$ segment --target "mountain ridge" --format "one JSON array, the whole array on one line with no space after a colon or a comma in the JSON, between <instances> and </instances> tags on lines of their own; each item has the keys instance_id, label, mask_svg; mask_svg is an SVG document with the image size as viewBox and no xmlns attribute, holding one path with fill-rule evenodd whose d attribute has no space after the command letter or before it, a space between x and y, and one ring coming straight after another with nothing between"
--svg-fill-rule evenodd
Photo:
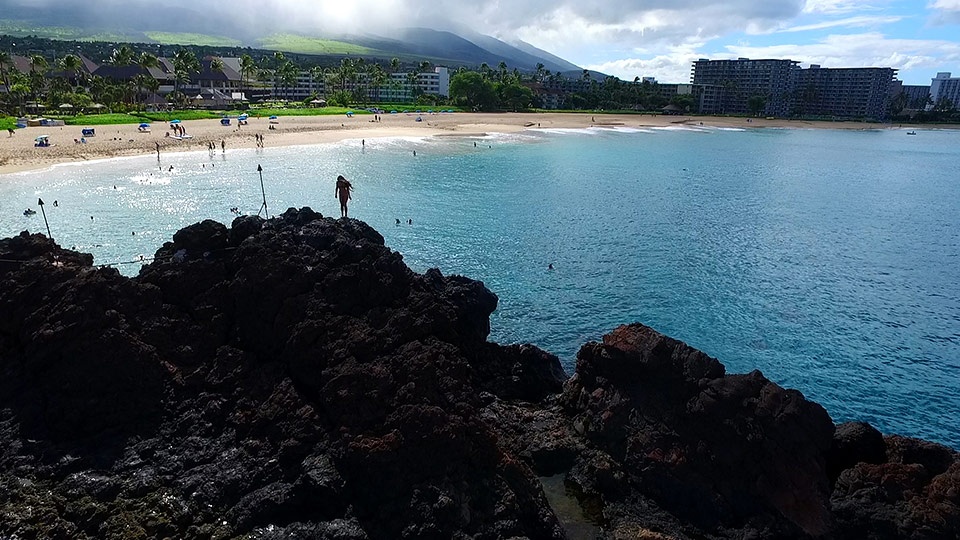
<instances>
[{"instance_id":1,"label":"mountain ridge","mask_svg":"<svg viewBox=\"0 0 960 540\"><path fill-rule=\"evenodd\" d=\"M411 26L398 28L390 32L334 33L296 25L282 26L275 21L265 21L256 25L244 24L238 20L211 16L190 8L168 7L158 10L144 4L124 3L113 0L98 4L98 11L92 11L82 6L33 6L7 1L0 1L3 14L0 24L0 33L18 37L33 36L62 40L123 42L170 45L190 45L224 47L249 47L318 56L345 56L320 53L296 43L302 40L287 40L288 46L275 36L290 35L302 38L303 43L313 40L334 41L373 49L363 56L386 59L398 56L413 62L416 57L436 63L472 67L485 63L495 68L502 61L511 69L532 72L539 63L551 71L563 72L580 71L579 67L557 56L522 42L520 46L470 30L462 25L450 24L448 29ZM105 17L98 14L111 10L125 15Z\"/></svg>"}]
</instances>

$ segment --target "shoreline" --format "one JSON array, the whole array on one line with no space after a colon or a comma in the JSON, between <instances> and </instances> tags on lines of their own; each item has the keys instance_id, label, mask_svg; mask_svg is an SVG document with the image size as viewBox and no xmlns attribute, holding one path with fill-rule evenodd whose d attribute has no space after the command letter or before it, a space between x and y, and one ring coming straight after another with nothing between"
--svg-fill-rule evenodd
<instances>
[{"instance_id":1,"label":"shoreline","mask_svg":"<svg viewBox=\"0 0 960 540\"><path fill-rule=\"evenodd\" d=\"M155 154L158 142L161 152L182 152L206 150L211 142L221 150L221 140L228 149L256 148L255 134L262 135L265 147L293 146L342 142L351 139L403 137L483 137L491 133L510 134L532 129L655 128L684 126L714 128L761 129L765 128L869 130L896 129L910 130L931 128L912 124L881 124L861 122L840 122L730 117L608 114L574 113L402 113L380 115L381 122L374 121L373 115L292 116L279 118L272 130L268 119L251 117L246 126L222 126L218 119L188 120L180 123L193 138L179 141L164 135L171 133L166 123L154 123L149 133L140 133L136 124L94 126L98 134L79 144L81 126L31 127L18 130L14 136L0 137L0 181L3 175L44 169L59 164ZM38 135L48 135L53 146L41 148L33 146ZM935 129L957 129L955 125L939 126Z\"/></svg>"}]
</instances>

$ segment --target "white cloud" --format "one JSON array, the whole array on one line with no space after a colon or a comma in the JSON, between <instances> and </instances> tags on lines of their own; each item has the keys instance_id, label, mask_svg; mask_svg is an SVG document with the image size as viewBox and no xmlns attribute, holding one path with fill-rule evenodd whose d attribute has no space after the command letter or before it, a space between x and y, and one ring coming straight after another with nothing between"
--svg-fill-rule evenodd
<instances>
[{"instance_id":1,"label":"white cloud","mask_svg":"<svg viewBox=\"0 0 960 540\"><path fill-rule=\"evenodd\" d=\"M936 0L930 3L926 6L934 12L931 21L934 25L960 24L960 0Z\"/></svg>"},{"instance_id":2,"label":"white cloud","mask_svg":"<svg viewBox=\"0 0 960 540\"><path fill-rule=\"evenodd\" d=\"M812 14L826 14L835 15L875 9L871 6L859 0L807 0L803 8L803 13Z\"/></svg>"},{"instance_id":3,"label":"white cloud","mask_svg":"<svg viewBox=\"0 0 960 540\"><path fill-rule=\"evenodd\" d=\"M889 38L879 33L864 33L851 35L831 35L813 44L783 44L761 47L732 45L727 47L729 57L788 58L806 64L819 64L825 67L890 67L901 70L938 69L947 64L960 64L960 43L941 40L920 40Z\"/></svg>"},{"instance_id":4,"label":"white cloud","mask_svg":"<svg viewBox=\"0 0 960 540\"><path fill-rule=\"evenodd\" d=\"M695 52L695 47L681 48L662 54L655 55L651 58L630 58L610 61L584 66L589 69L613 75L623 80L631 81L636 77L654 76L660 83L690 83L691 68L692 62L704 56Z\"/></svg>"},{"instance_id":5,"label":"white cloud","mask_svg":"<svg viewBox=\"0 0 960 540\"><path fill-rule=\"evenodd\" d=\"M896 23L904 19L900 16L857 16L847 18L804 25L784 28L780 32L798 32L820 30L839 27L858 28Z\"/></svg>"},{"instance_id":6,"label":"white cloud","mask_svg":"<svg viewBox=\"0 0 960 540\"><path fill-rule=\"evenodd\" d=\"M874 65L935 71L960 71L957 49L959 40L915 40L890 38L871 29L921 24L925 14L932 25L960 24L960 0L608 0L604 2L585 2L581 0L433 0L428 3L415 0L241 0L201 3L191 0L164 0L161 13L190 10L198 17L172 15L189 21L200 20L215 28L238 24L240 28L324 34L388 34L390 30L413 26L443 27L456 25L509 40L520 39L582 66L632 80L636 76L654 76L665 82L688 82L690 63L697 58L749 57L788 58L835 68ZM82 9L92 16L124 20L125 9L138 8L140 13L159 13L156 0L98 0L81 4L66 0L0 0L0 14L9 6L45 6L57 9ZM838 34L810 42L826 29ZM782 44L764 46L775 39ZM851 28L858 34L842 35ZM921 29L913 28L910 35L916 35ZM754 43L742 42L749 35ZM785 38L796 43L783 44Z\"/></svg>"}]
</instances>

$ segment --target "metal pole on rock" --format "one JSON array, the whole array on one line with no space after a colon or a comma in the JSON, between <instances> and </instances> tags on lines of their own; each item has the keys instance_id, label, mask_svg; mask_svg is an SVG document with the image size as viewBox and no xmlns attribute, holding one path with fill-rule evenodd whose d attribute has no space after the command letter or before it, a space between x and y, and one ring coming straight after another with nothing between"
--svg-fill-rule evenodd
<instances>
[{"instance_id":1,"label":"metal pole on rock","mask_svg":"<svg viewBox=\"0 0 960 540\"><path fill-rule=\"evenodd\" d=\"M42 198L38 198L38 205L40 206L44 221L46 226L49 239L53 240L52 235L50 231L49 225L45 214L44 205Z\"/></svg>"},{"instance_id":2,"label":"metal pole on rock","mask_svg":"<svg viewBox=\"0 0 960 540\"><path fill-rule=\"evenodd\" d=\"M257 170L259 174L262 194L263 196L263 202L260 211L258 211L258 217L261 211L263 211L267 219L269 219L269 214L267 209L267 205L262 175L262 166L258 164Z\"/></svg>"}]
</instances>

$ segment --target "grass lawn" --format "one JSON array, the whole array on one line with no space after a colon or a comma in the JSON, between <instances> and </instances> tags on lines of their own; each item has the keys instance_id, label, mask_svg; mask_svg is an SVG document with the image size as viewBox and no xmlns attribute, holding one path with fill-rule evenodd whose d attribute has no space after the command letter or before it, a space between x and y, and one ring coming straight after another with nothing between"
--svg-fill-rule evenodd
<instances>
[{"instance_id":1,"label":"grass lawn","mask_svg":"<svg viewBox=\"0 0 960 540\"><path fill-rule=\"evenodd\" d=\"M320 116L343 115L350 111L358 115L373 114L360 106L347 108L334 106L317 108L265 106L266 107L254 107L245 111L234 110L228 111L184 110L169 112L148 112L65 115L61 116L53 115L47 117L63 120L67 126L94 126L149 123L165 123L175 119L183 120L218 119L227 116L235 119L239 114L246 113L252 117L287 116ZM458 107L444 106L428 106L405 104L370 104L366 108L378 108L388 112L393 111L400 113L449 110L460 111ZM15 117L0 117L0 130L15 126Z\"/></svg>"}]
</instances>

